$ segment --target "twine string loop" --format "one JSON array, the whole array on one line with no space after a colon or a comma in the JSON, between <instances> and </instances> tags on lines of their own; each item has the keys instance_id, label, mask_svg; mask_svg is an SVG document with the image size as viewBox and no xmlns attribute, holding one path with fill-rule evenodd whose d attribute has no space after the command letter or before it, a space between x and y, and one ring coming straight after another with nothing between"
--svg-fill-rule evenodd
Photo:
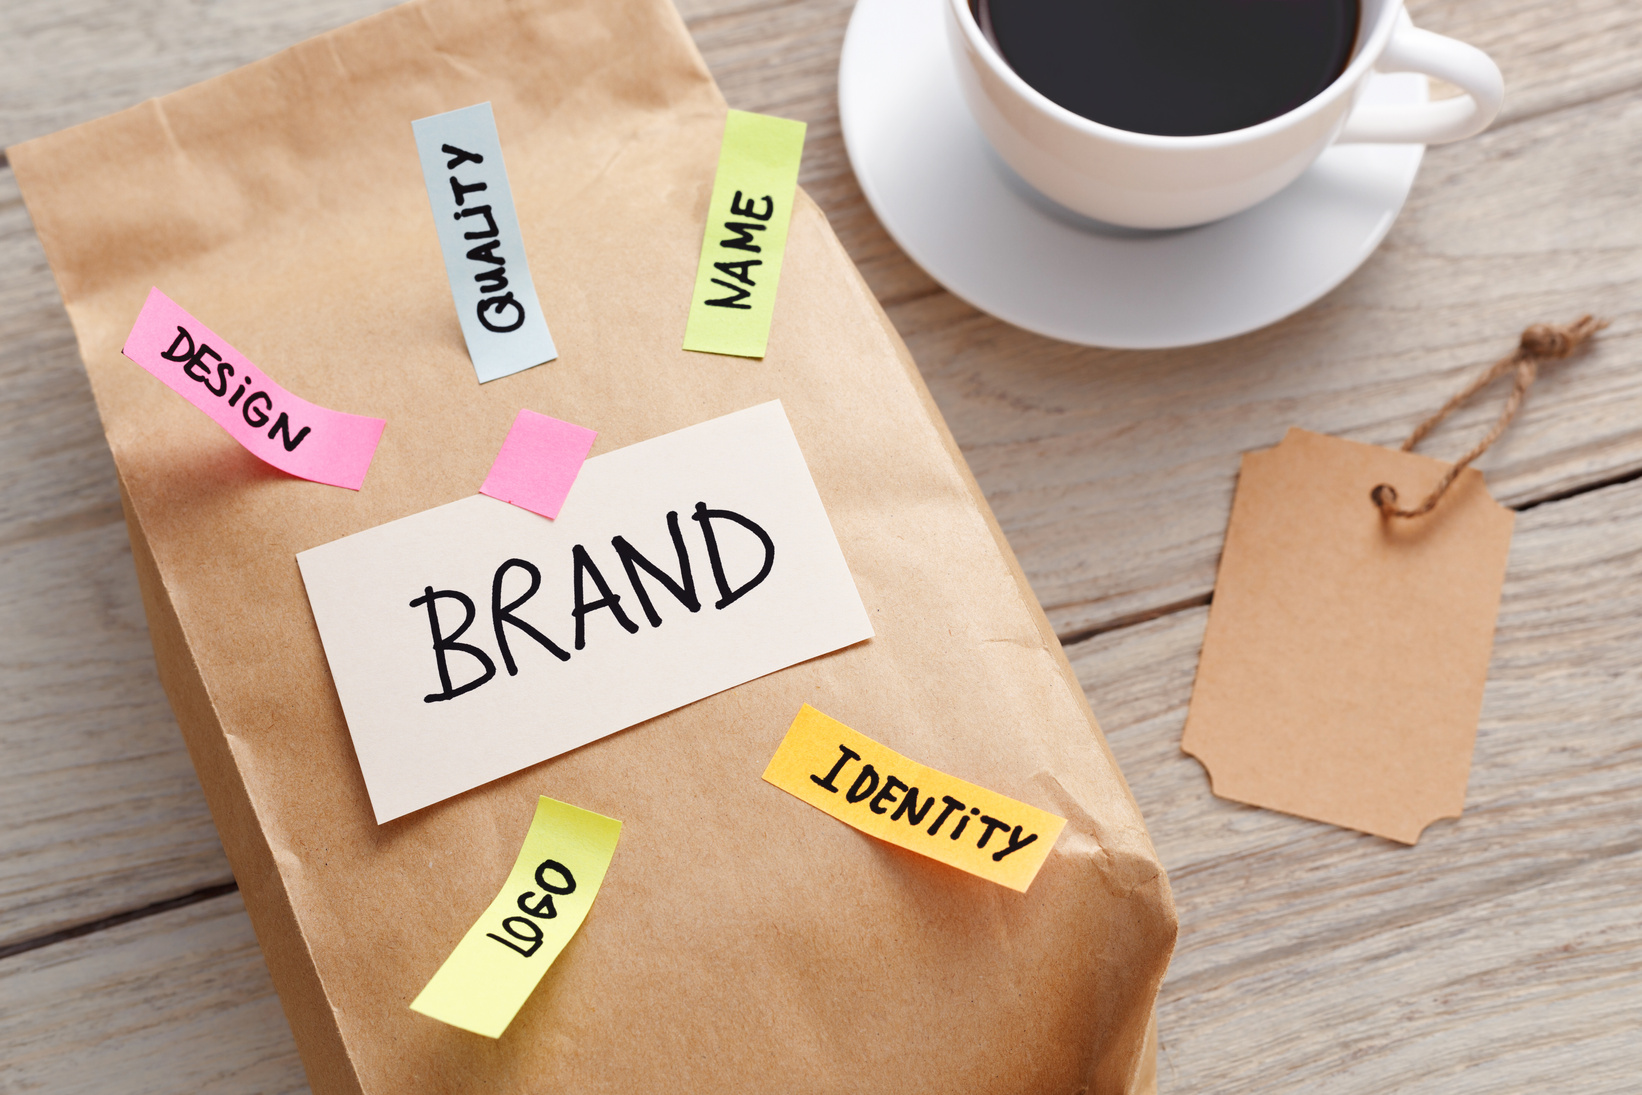
<instances>
[{"instance_id":1,"label":"twine string loop","mask_svg":"<svg viewBox=\"0 0 1642 1095\"><path fill-rule=\"evenodd\" d=\"M1417 518L1432 511L1460 474L1501 436L1519 411L1529 388L1536 381L1540 361L1565 359L1609 323L1588 314L1567 325L1537 323L1524 330L1516 348L1477 377L1436 412L1419 424L1400 447L1407 453L1461 405L1504 374L1515 370L1514 385L1500 416L1483 439L1446 471L1420 504L1410 509L1400 508L1398 492L1389 482L1376 485L1370 492L1370 499L1384 518Z\"/></svg>"}]
</instances>

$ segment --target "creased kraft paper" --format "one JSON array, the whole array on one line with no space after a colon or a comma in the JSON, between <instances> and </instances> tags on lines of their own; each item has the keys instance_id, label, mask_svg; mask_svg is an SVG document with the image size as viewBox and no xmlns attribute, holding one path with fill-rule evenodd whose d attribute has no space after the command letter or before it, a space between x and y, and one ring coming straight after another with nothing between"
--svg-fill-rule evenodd
<instances>
[{"instance_id":1,"label":"creased kraft paper","mask_svg":"<svg viewBox=\"0 0 1642 1095\"><path fill-rule=\"evenodd\" d=\"M1149 1022L1176 930L1168 886L1134 803L1055 640L905 351L816 208L801 196L791 227L776 317L762 363L680 350L726 107L674 9L662 0L439 1L404 5L209 82L8 151L73 324L119 472L158 663L316 1092L676 1091L1125 1092L1149 1089L1154 1070ZM779 397L788 412L877 634L873 640L725 692L378 828L374 823L294 559L298 551L475 493L520 406L598 429L596 454ZM869 839L765 786L759 775L805 701L939 770L971 772L993 789L1069 820L1053 855L1024 896ZM501 1039L493 1043L418 1015L407 1007L462 936L518 852L517 817L540 793L624 820L623 846L595 909ZM409 123L485 100L494 110L537 287L561 354L556 362L477 386L453 309ZM360 494L293 479L265 465L118 351L150 287L156 285L292 389L324 406L389 422Z\"/></svg>"}]
</instances>

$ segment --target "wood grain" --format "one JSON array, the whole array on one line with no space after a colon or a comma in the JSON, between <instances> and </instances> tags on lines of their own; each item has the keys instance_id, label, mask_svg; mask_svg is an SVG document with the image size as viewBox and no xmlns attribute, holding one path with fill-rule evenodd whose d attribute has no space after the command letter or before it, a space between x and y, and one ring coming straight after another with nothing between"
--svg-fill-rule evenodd
<instances>
[{"instance_id":1,"label":"wood grain","mask_svg":"<svg viewBox=\"0 0 1642 1095\"><path fill-rule=\"evenodd\" d=\"M392 5L392 0L297 0L190 3L173 0L10 0L0 7L0 40L7 44L5 65L0 67L0 146L10 145L107 114L222 73Z\"/></svg>"},{"instance_id":2,"label":"wood grain","mask_svg":"<svg viewBox=\"0 0 1642 1095\"><path fill-rule=\"evenodd\" d=\"M1173 886L1182 930L1160 1007L1164 1092L1634 1092L1642 1016L1642 924L1635 914L1642 883L1642 836L1635 814L1642 792L1642 669L1636 658L1637 619L1642 617L1642 485L1633 482L1532 509L1518 520L1464 817L1431 825L1414 848L1214 798L1204 770L1178 748L1208 609L1192 609L1076 644L1068 652L1141 807Z\"/></svg>"},{"instance_id":3,"label":"wood grain","mask_svg":"<svg viewBox=\"0 0 1642 1095\"><path fill-rule=\"evenodd\" d=\"M0 1091L166 1095L182 1093L233 1095L297 1095L309 1091L301 1063L238 894L231 894L11 958L0 965Z\"/></svg>"},{"instance_id":4,"label":"wood grain","mask_svg":"<svg viewBox=\"0 0 1642 1095\"><path fill-rule=\"evenodd\" d=\"M1642 471L1641 214L1632 195L1642 156L1642 26L1625 0L1420 0L1415 21L1489 49L1508 76L1507 112L1490 135L1430 153L1407 209L1382 250L1341 289L1282 325L1213 346L1144 355L1073 348L1013 330L952 299L895 248L859 194L838 132L835 80L848 0L680 0L680 9L732 105L810 122L802 177L905 337L1061 634L1111 629L1070 649L1170 868L1183 926L1162 1009L1164 1091L1635 1091L1635 1046L1642 1037L1642 941L1635 915L1642 851L1634 816L1642 774L1642 684L1635 662L1642 485L1615 486L1529 509L1519 524L1466 817L1434 826L1413 850L1213 799L1201 769L1177 750L1212 578L1240 453L1274 443L1289 424L1392 443L1531 321L1598 309L1617 321L1593 354L1547 371L1521 420L1481 464L1500 498L1526 505ZM10 623L0 657L0 946L223 882L229 875L153 671L109 461L65 319L9 172L0 172L0 605ZM0 961L0 1090L306 1090L237 897L231 895ZM13 143L184 86L385 6L382 0L182 3L177 0L15 0L0 7L0 143ZM1428 445L1434 455L1459 450L1494 407L1478 405Z\"/></svg>"},{"instance_id":5,"label":"wood grain","mask_svg":"<svg viewBox=\"0 0 1642 1095\"><path fill-rule=\"evenodd\" d=\"M0 620L0 791L0 947L227 881L231 876L166 699L158 684L110 457L50 274L8 172L0 177L0 347L0 468L0 575Z\"/></svg>"},{"instance_id":6,"label":"wood grain","mask_svg":"<svg viewBox=\"0 0 1642 1095\"><path fill-rule=\"evenodd\" d=\"M1642 794L1642 672L1632 654L1642 599L1642 484L1627 484L1529 511L1518 525L1465 817L1435 824L1413 848L1215 799L1201 768L1177 749L1207 610L1193 609L1076 644L1069 652L1146 815L1174 886L1183 932L1160 1007L1163 1092L1425 1092L1461 1095L1530 1090L1635 1091L1635 1047L1642 1036L1642 928L1634 914L1642 861L1634 804ZM0 1000L45 1000L51 1014L0 1020L0 1045L10 1048L0 1081L29 1079L50 1090L105 1090L55 1081L85 1077L79 1047L111 1023L116 1029L93 1064L141 1075L154 1045L202 1074L289 1062L288 1035L276 1020L206 1021L220 1003L248 1009L271 991L235 895L0 963ZM144 1028L119 1027L124 994L158 974Z\"/></svg>"},{"instance_id":7,"label":"wood grain","mask_svg":"<svg viewBox=\"0 0 1642 1095\"><path fill-rule=\"evenodd\" d=\"M1628 182L1642 169L1642 98L1629 94L1527 120L1469 142L1431 150L1404 215L1378 253L1345 285L1295 317L1254 334L1200 348L1150 353L1087 350L1048 342L979 315L943 292L890 308L1059 633L1070 636L1208 597L1241 452L1275 444L1290 425L1393 445L1481 368L1508 350L1526 324L1594 311L1615 321L1590 354L1546 370L1516 424L1479 463L1497 498L1516 505L1642 469L1642 377L1633 366L1642 350L1642 218ZM1498 411L1501 391L1479 400L1421 447L1437 456L1462 452Z\"/></svg>"},{"instance_id":8,"label":"wood grain","mask_svg":"<svg viewBox=\"0 0 1642 1095\"><path fill-rule=\"evenodd\" d=\"M1501 499L1516 505L1642 470L1642 389L1633 372L1642 270L1642 219L1629 190L1642 165L1642 25L1611 0L1579 0L1550 12L1525 0L1414 4L1417 22L1489 48L1507 74L1510 107L1498 127L1480 139L1431 150L1407 208L1381 251L1347 284L1291 320L1240 339L1164 353L1113 352L1068 346L1011 328L945 294L894 246L868 209L848 168L836 115L836 54L845 27L844 5L812 3L735 8L690 1L680 6L732 105L799 116L811 125L802 177L903 334L1060 635L1073 637L1207 599L1240 453L1273 444L1293 424L1392 444L1485 364L1504 352L1527 323L1596 309L1616 320L1599 350L1576 365L1550 370L1521 421L1481 465ZM1485 402L1458 417L1427 451L1460 451L1495 409Z\"/></svg>"}]
</instances>

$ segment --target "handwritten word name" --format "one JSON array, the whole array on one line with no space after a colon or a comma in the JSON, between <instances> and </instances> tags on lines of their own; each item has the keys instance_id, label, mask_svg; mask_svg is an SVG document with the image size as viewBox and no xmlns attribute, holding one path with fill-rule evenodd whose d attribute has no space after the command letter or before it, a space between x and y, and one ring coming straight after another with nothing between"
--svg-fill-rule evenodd
<instances>
[{"instance_id":1,"label":"handwritten word name","mask_svg":"<svg viewBox=\"0 0 1642 1095\"><path fill-rule=\"evenodd\" d=\"M757 284L750 274L751 268L763 265L762 259L714 262L713 267L722 274L735 279L734 283L715 277L710 282L732 292L730 296L702 301L708 306L750 310L752 305L742 302L752 295L752 290ZM763 253L761 246L755 243L752 233L765 231L768 223L729 220L724 223L724 229L735 235L718 243L721 248L755 254ZM743 206L743 193L737 189L730 205L731 217L746 217L758 222L768 222L774 214L774 201L770 195L747 200ZM756 211L761 200L763 204L763 213Z\"/></svg>"},{"instance_id":2,"label":"handwritten word name","mask_svg":"<svg viewBox=\"0 0 1642 1095\"><path fill-rule=\"evenodd\" d=\"M184 373L191 379L201 384L214 396L223 397L227 393L231 378L236 375L235 365L223 360L216 350L202 341L197 346L193 336L184 326L178 325L177 335L168 349L160 351L160 356L168 361L182 363ZM237 407L248 425L259 429L270 422L274 410L273 397L267 392L254 389L256 380L247 372L227 401L228 406ZM289 415L281 410L267 433L269 439L280 439L287 452L294 451L311 431L311 427L305 425L293 435Z\"/></svg>"},{"instance_id":3,"label":"handwritten word name","mask_svg":"<svg viewBox=\"0 0 1642 1095\"><path fill-rule=\"evenodd\" d=\"M865 803L867 810L883 816L894 805L891 821L905 820L910 827L919 828L937 803L933 792L919 801L920 789L888 773L879 773L871 763L864 764L846 790L836 784L848 763L861 760L861 754L840 743L841 756L825 776L812 774L809 778L815 784L832 793L842 793L849 804ZM991 857L996 862L1036 841L1038 833L1023 835L1023 826L1005 820L992 817L949 795L943 795L940 800L942 807L926 830L928 836L937 837L951 816L958 818L946 836L955 841L962 838L972 817L979 822L978 849L987 849L996 832L1002 832L1001 844ZM894 800L897 792L906 792L898 803Z\"/></svg>"},{"instance_id":4,"label":"handwritten word name","mask_svg":"<svg viewBox=\"0 0 1642 1095\"><path fill-rule=\"evenodd\" d=\"M712 576L720 595L713 608L722 611L762 584L772 574L776 546L768 533L751 519L729 510L713 509L698 501L691 519L699 524ZM408 605L426 609L442 691L424 696L424 703L448 701L480 687L496 676L496 663L485 649L461 640L478 615L474 600L459 590L436 590L430 585ZM507 627L535 641L561 662L570 661L571 653L517 613L542 587L541 569L526 559L510 558L495 570L490 595L491 619L497 647L509 676L519 673ZM610 543L644 616L653 629L664 623L648 583L653 582L693 614L701 610L693 568L676 510L665 516L677 560L677 578L639 552L622 535L615 536ZM573 649L585 649L587 616L606 610L629 635L641 630L622 606L623 594L617 592L584 545L576 543L571 552L574 634ZM763 549L763 564L755 575L735 587L727 575L714 522L738 526L756 537ZM454 686L447 658L452 652L467 655L481 668L478 677ZM460 605L465 615L461 624L447 634L442 630L437 601L450 600ZM506 581L514 569L528 577L528 589L504 603ZM586 599L588 582L598 591L596 599Z\"/></svg>"},{"instance_id":5,"label":"handwritten word name","mask_svg":"<svg viewBox=\"0 0 1642 1095\"><path fill-rule=\"evenodd\" d=\"M449 179L454 201L459 208L452 218L459 222L472 217L483 217L485 229L463 232L463 238L469 241L486 240L491 242L475 246L466 252L466 259L492 267L475 273L474 280L485 295L477 302L477 318L486 329L500 334L520 329L525 320L525 308L507 288L506 259L497 252L500 234L489 204L466 207L467 195L488 190L488 184L484 181L462 184L453 172ZM446 164L446 170L452 171L463 163L483 164L484 157L447 143L440 150L452 157Z\"/></svg>"},{"instance_id":6,"label":"handwritten word name","mask_svg":"<svg viewBox=\"0 0 1642 1095\"><path fill-rule=\"evenodd\" d=\"M555 919L558 914L553 902L553 896L567 896L576 890L576 882L568 868L554 859L546 859L536 869L534 879L544 892L538 900L534 890L527 890L517 896L516 906L530 918L515 916L504 918L500 925L502 930L517 943L493 933L486 933L486 937L496 941L527 958L533 955L543 942L544 932L537 920ZM557 884L548 882L546 876L549 871L556 873L563 881Z\"/></svg>"}]
</instances>

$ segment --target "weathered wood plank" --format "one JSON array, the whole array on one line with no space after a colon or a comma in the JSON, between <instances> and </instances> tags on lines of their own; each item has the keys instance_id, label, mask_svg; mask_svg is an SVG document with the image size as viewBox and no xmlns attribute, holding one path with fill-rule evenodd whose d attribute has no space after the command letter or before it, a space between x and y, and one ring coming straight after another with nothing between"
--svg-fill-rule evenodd
<instances>
[{"instance_id":1,"label":"weathered wood plank","mask_svg":"<svg viewBox=\"0 0 1642 1095\"><path fill-rule=\"evenodd\" d=\"M1294 321L1246 339L1181 354L1125 355L1071 349L1010 330L951 301L893 247L859 197L838 137L832 82L847 9L843 3L683 3L683 11L732 104L811 121L804 178L903 331L1063 633L1201 598L1209 588L1239 451L1272 443L1291 422L1391 442L1527 319L1601 307L1622 320L1595 357L1549 372L1523 420L1484 464L1501 496L1521 502L1642 467L1638 386L1625 374L1635 352L1638 219L1628 193L1638 160L1638 25L1616 0L1573 0L1555 10L1517 0L1417 4L1417 20L1495 51L1512 85L1506 127L1479 141L1432 153L1408 212L1382 253L1352 282ZM1294 1075L1289 1089L1485 1091L1541 1087L1623 1090L1619 1046L1639 1032L1635 993L1637 937L1614 925L1639 871L1604 809L1635 801L1635 745L1595 734L1634 728L1635 673L1619 656L1633 640L1623 601L1600 618L1565 615L1581 597L1599 602L1636 575L1601 555L1636 526L1600 524L1582 500L1538 508L1524 518L1467 819L1439 825L1411 852L1211 799L1196 763L1176 753L1202 614L1190 612L1078 646L1079 664L1173 872L1186 932L1164 1009L1165 1090L1284 1090L1273 1075ZM1 604L45 639L0 647L0 697L19 712L0 721L0 826L0 943L223 881L226 871L150 666L108 463L60 309L7 173L0 176L0 460L13 473L0 487ZM0 36L13 45L0 80L0 143L47 131L198 80L379 6L300 3L262 14L239 2L197 10L154 0L132 5L31 0L0 9ZM147 1032L131 1040L161 1077L199 1057L197 1036ZM1570 514L1533 600L1519 576L1530 529ZM1580 765L1607 749L1631 766L1611 786ZM143 996L191 1007L199 992L193 980ZM1551 572L1590 564L1592 583L1564 589ZM1456 838L1478 869L1429 852ZM1317 886L1305 895L1281 889L1282 877L1308 873ZM30 954L48 956L116 937L108 933ZM226 1090L285 1090L261 1079L222 1083ZM1534 636L1517 663L1507 657L1519 628ZM1572 905L1558 922L1542 918L1549 897ZM67 1024L94 994L60 1003ZM115 1057L96 1057L104 1076L124 1076ZM8 983L0 1017L17 1012ZM1490 413L1479 407L1451 438Z\"/></svg>"},{"instance_id":2,"label":"weathered wood plank","mask_svg":"<svg viewBox=\"0 0 1642 1095\"><path fill-rule=\"evenodd\" d=\"M1344 287L1286 323L1241 339L1170 353L1115 353L1065 346L1010 328L943 293L894 246L864 203L847 163L837 125L834 58L845 24L842 6L809 2L730 7L714 0L683 0L680 8L733 105L801 117L811 125L802 177L901 330L1060 634L1074 635L1207 598L1240 452L1273 444L1291 423L1391 444L1531 322L1596 308L1618 320L1599 353L1567 369L1552 369L1510 437L1481 463L1501 497L1516 504L1642 469L1642 390L1630 371L1642 261L1642 218L1628 192L1642 158L1637 93L1642 84L1642 24L1611 0L1578 0L1551 12L1526 0L1415 3L1420 24L1472 41L1493 53L1507 74L1510 103L1496 131L1475 141L1432 150L1405 214L1380 253ZM1494 412L1484 404L1456 420L1453 432L1432 442L1438 454Z\"/></svg>"},{"instance_id":3,"label":"weathered wood plank","mask_svg":"<svg viewBox=\"0 0 1642 1095\"><path fill-rule=\"evenodd\" d=\"M1642 602L1642 484L1626 484L1533 509L1519 518L1464 818L1434 823L1414 848L1213 798L1204 770L1178 747L1208 609L1193 609L1077 644L1068 651L1142 808L1174 889L1182 931L1160 1008L1164 1092L1634 1092L1642 1019L1642 924L1634 914L1642 877L1642 834L1635 821L1642 794L1642 670L1634 656Z\"/></svg>"},{"instance_id":4,"label":"weathered wood plank","mask_svg":"<svg viewBox=\"0 0 1642 1095\"><path fill-rule=\"evenodd\" d=\"M1523 121L1472 141L1432 150L1402 219L1358 275L1316 305L1264 331L1204 347L1155 353L1100 352L1047 342L980 315L943 292L889 308L1060 634L1067 635L1205 599L1210 589L1241 452L1275 444L1290 424L1392 445L1485 364L1509 349L1526 323L1594 311L1615 321L1589 355L1546 369L1521 418L1480 464L1500 499L1519 504L1642 469L1642 377L1633 366L1642 348L1642 217L1629 182L1642 170L1642 96L1630 94ZM1499 410L1498 391L1467 409L1421 448L1435 456L1461 452Z\"/></svg>"},{"instance_id":5,"label":"weathered wood plank","mask_svg":"<svg viewBox=\"0 0 1642 1095\"><path fill-rule=\"evenodd\" d=\"M0 399L0 538L0 620L0 785L0 946L228 881L231 877L156 673L120 508L114 472L62 307L9 173L0 176Z\"/></svg>"},{"instance_id":6,"label":"weathered wood plank","mask_svg":"<svg viewBox=\"0 0 1642 1095\"><path fill-rule=\"evenodd\" d=\"M6 64L0 67L0 147L99 117L228 71L320 33L392 6L393 0L282 0L278 3L237 0L200 4L161 0L10 0L0 7L0 40L6 43Z\"/></svg>"},{"instance_id":7,"label":"weathered wood plank","mask_svg":"<svg viewBox=\"0 0 1642 1095\"><path fill-rule=\"evenodd\" d=\"M231 894L24 954L0 964L0 1090L166 1095L182 1092L275 1095L305 1095L309 1087L239 895Z\"/></svg>"},{"instance_id":8,"label":"weathered wood plank","mask_svg":"<svg viewBox=\"0 0 1642 1095\"><path fill-rule=\"evenodd\" d=\"M1423 28L1456 37L1489 52L1500 65L1506 78L1507 98L1498 126L1630 91L1642 86L1642 24L1631 5L1613 0L1562 0L1553 7L1531 0L1414 0L1407 4L1413 20Z\"/></svg>"},{"instance_id":9,"label":"weathered wood plank","mask_svg":"<svg viewBox=\"0 0 1642 1095\"><path fill-rule=\"evenodd\" d=\"M1519 524L1465 818L1436 823L1414 849L1213 798L1201 768L1177 748L1207 610L1190 610L1076 645L1069 651L1146 814L1174 885L1183 933L1161 1006L1163 1092L1486 1092L1535 1090L1632 1091L1642 1019L1642 927L1634 915L1642 858L1633 807L1642 791L1642 672L1631 655L1642 606L1642 484L1630 484L1531 510ZM0 1087L102 1091L86 1077L133 1077L120 1090L300 1090L300 1073L236 895L13 958L0 969ZM145 1087L158 1074L172 1086Z\"/></svg>"}]
</instances>

